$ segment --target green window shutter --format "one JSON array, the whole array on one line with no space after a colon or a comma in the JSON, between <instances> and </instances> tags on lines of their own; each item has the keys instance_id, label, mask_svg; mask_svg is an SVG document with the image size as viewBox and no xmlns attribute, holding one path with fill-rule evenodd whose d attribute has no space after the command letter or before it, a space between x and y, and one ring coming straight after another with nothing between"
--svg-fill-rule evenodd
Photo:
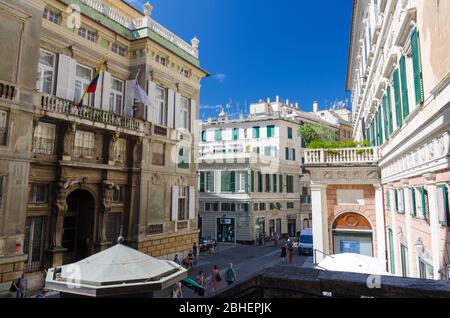
<instances>
[{"instance_id":1,"label":"green window shutter","mask_svg":"<svg viewBox=\"0 0 450 318\"><path fill-rule=\"evenodd\" d=\"M283 176L281 175L279 175L279 193L283 193Z\"/></svg>"},{"instance_id":2,"label":"green window shutter","mask_svg":"<svg viewBox=\"0 0 450 318\"><path fill-rule=\"evenodd\" d=\"M384 95L382 100L383 106L383 112L384 126L383 124L384 132L384 139L387 141L389 139L388 122L387 102L387 98L386 95Z\"/></svg>"},{"instance_id":3,"label":"green window shutter","mask_svg":"<svg viewBox=\"0 0 450 318\"><path fill-rule=\"evenodd\" d=\"M236 192L236 172L234 171L232 171L230 175L230 190L232 193Z\"/></svg>"},{"instance_id":4,"label":"green window shutter","mask_svg":"<svg viewBox=\"0 0 450 318\"><path fill-rule=\"evenodd\" d=\"M371 127L371 145L374 146L376 145L375 131L375 127L374 126L375 122L376 121L372 120Z\"/></svg>"},{"instance_id":5,"label":"green window shutter","mask_svg":"<svg viewBox=\"0 0 450 318\"><path fill-rule=\"evenodd\" d=\"M412 215L413 217L417 217L417 213L416 209L417 209L416 205L415 190L414 188L411 188L411 199L412 211Z\"/></svg>"},{"instance_id":6,"label":"green window shutter","mask_svg":"<svg viewBox=\"0 0 450 318\"><path fill-rule=\"evenodd\" d=\"M273 176L273 192L276 193L277 193L277 176L275 173Z\"/></svg>"},{"instance_id":7,"label":"green window shutter","mask_svg":"<svg viewBox=\"0 0 450 318\"><path fill-rule=\"evenodd\" d=\"M200 192L204 193L205 191L205 172L200 172Z\"/></svg>"},{"instance_id":8,"label":"green window shutter","mask_svg":"<svg viewBox=\"0 0 450 318\"><path fill-rule=\"evenodd\" d=\"M254 127L253 130L253 138L255 139L259 139L260 137L260 127Z\"/></svg>"},{"instance_id":9,"label":"green window shutter","mask_svg":"<svg viewBox=\"0 0 450 318\"><path fill-rule=\"evenodd\" d=\"M421 187L421 191L422 207L422 215L423 219L426 219L426 203L425 192L425 188L423 187Z\"/></svg>"},{"instance_id":10,"label":"green window shutter","mask_svg":"<svg viewBox=\"0 0 450 318\"><path fill-rule=\"evenodd\" d=\"M266 192L271 192L270 181L270 174L266 174L265 178L266 188Z\"/></svg>"},{"instance_id":11,"label":"green window shutter","mask_svg":"<svg viewBox=\"0 0 450 318\"><path fill-rule=\"evenodd\" d=\"M414 81L415 91L415 97L416 105L422 104L424 101L423 85L422 76L422 69L420 56L420 52L419 39L417 30L416 28L413 32L411 39L411 48L413 64Z\"/></svg>"},{"instance_id":12,"label":"green window shutter","mask_svg":"<svg viewBox=\"0 0 450 318\"><path fill-rule=\"evenodd\" d=\"M393 132L393 115L392 111L391 94L391 88L392 87L388 86L387 91L387 102L388 114L389 120L388 118L389 126L389 137Z\"/></svg>"},{"instance_id":13,"label":"green window shutter","mask_svg":"<svg viewBox=\"0 0 450 318\"><path fill-rule=\"evenodd\" d=\"M287 146L285 149L285 156L286 160L289 160L289 149Z\"/></svg>"},{"instance_id":14,"label":"green window shutter","mask_svg":"<svg viewBox=\"0 0 450 318\"><path fill-rule=\"evenodd\" d=\"M394 190L395 198L395 211L398 212L399 210L399 204L398 195L398 191L396 190Z\"/></svg>"},{"instance_id":15,"label":"green window shutter","mask_svg":"<svg viewBox=\"0 0 450 318\"><path fill-rule=\"evenodd\" d=\"M267 126L267 138L271 138L274 137L275 133L275 126L271 125L269 126Z\"/></svg>"},{"instance_id":16,"label":"green window shutter","mask_svg":"<svg viewBox=\"0 0 450 318\"><path fill-rule=\"evenodd\" d=\"M255 192L255 188L254 175L254 171L251 171L251 192Z\"/></svg>"},{"instance_id":17,"label":"green window shutter","mask_svg":"<svg viewBox=\"0 0 450 318\"><path fill-rule=\"evenodd\" d=\"M389 229L388 231L389 243L389 250L390 268L390 272L393 274L395 274L395 259L394 248L393 233L392 229Z\"/></svg>"},{"instance_id":18,"label":"green window shutter","mask_svg":"<svg viewBox=\"0 0 450 318\"><path fill-rule=\"evenodd\" d=\"M400 128L402 125L402 120L401 97L400 87L399 76L399 72L397 68L394 72L393 78L394 86L395 107L396 113L396 118L397 128Z\"/></svg>"},{"instance_id":19,"label":"green window shutter","mask_svg":"<svg viewBox=\"0 0 450 318\"><path fill-rule=\"evenodd\" d=\"M293 129L290 127L286 128L288 129L288 139L293 139Z\"/></svg>"},{"instance_id":20,"label":"green window shutter","mask_svg":"<svg viewBox=\"0 0 450 318\"><path fill-rule=\"evenodd\" d=\"M249 175L247 171L244 176L245 186L245 193L249 193Z\"/></svg>"},{"instance_id":21,"label":"green window shutter","mask_svg":"<svg viewBox=\"0 0 450 318\"><path fill-rule=\"evenodd\" d=\"M206 132L204 129L201 134L201 138L202 142L206 142Z\"/></svg>"},{"instance_id":22,"label":"green window shutter","mask_svg":"<svg viewBox=\"0 0 450 318\"><path fill-rule=\"evenodd\" d=\"M233 131L233 139L234 141L238 141L239 139L239 128L234 128Z\"/></svg>"},{"instance_id":23,"label":"green window shutter","mask_svg":"<svg viewBox=\"0 0 450 318\"><path fill-rule=\"evenodd\" d=\"M215 141L221 141L222 139L222 129L219 129L215 130Z\"/></svg>"},{"instance_id":24,"label":"green window shutter","mask_svg":"<svg viewBox=\"0 0 450 318\"><path fill-rule=\"evenodd\" d=\"M294 161L296 160L296 152L294 147L292 150L293 159L292 157L293 162Z\"/></svg>"},{"instance_id":25,"label":"green window shutter","mask_svg":"<svg viewBox=\"0 0 450 318\"><path fill-rule=\"evenodd\" d=\"M261 172L258 172L258 192L261 193L263 192L263 185L262 187L263 180Z\"/></svg>"},{"instance_id":26,"label":"green window shutter","mask_svg":"<svg viewBox=\"0 0 450 318\"><path fill-rule=\"evenodd\" d=\"M406 69L405 60L405 56L402 56L401 60L400 61L400 69L401 83L402 99L403 115L402 113L403 118L406 118L409 114L409 106L408 95L407 82Z\"/></svg>"},{"instance_id":27,"label":"green window shutter","mask_svg":"<svg viewBox=\"0 0 450 318\"><path fill-rule=\"evenodd\" d=\"M380 145L382 145L384 142L383 128L382 113L382 106L379 107L378 120L379 126L379 130L380 138L379 136L380 141Z\"/></svg>"}]
</instances>

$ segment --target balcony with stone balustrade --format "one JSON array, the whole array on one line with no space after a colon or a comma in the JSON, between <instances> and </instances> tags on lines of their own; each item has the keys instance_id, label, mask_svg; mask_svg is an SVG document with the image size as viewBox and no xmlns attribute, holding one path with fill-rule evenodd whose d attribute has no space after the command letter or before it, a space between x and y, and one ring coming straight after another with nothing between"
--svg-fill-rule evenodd
<instances>
[{"instance_id":1,"label":"balcony with stone balustrade","mask_svg":"<svg viewBox=\"0 0 450 318\"><path fill-rule=\"evenodd\" d=\"M358 147L356 148L321 149L307 149L305 152L305 166L335 166L346 165L344 166L353 165L376 165L380 158L380 151L379 147Z\"/></svg>"}]
</instances>

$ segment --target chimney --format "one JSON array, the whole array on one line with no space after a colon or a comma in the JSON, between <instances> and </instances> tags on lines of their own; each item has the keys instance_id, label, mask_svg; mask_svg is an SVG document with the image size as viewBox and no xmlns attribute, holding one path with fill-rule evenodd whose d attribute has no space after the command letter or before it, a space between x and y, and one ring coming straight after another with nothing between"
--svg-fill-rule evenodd
<instances>
[{"instance_id":1,"label":"chimney","mask_svg":"<svg viewBox=\"0 0 450 318\"><path fill-rule=\"evenodd\" d=\"M319 105L317 101L314 101L313 106L313 112L315 113L319 112Z\"/></svg>"}]
</instances>

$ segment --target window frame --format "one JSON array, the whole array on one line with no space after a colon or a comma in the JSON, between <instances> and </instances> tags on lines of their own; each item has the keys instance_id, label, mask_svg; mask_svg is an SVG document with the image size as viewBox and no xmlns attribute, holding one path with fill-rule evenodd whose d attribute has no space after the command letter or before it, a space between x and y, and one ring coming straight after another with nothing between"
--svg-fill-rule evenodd
<instances>
[{"instance_id":1,"label":"window frame","mask_svg":"<svg viewBox=\"0 0 450 318\"><path fill-rule=\"evenodd\" d=\"M117 114L121 114L121 116L124 112L124 94L125 82L117 78L111 76L110 94L109 107L109 111ZM115 89L114 88L114 82L119 82L123 90L119 91ZM117 105L117 97L120 96L120 100L121 102L119 106ZM117 112L118 108L119 107L119 112L118 110Z\"/></svg>"},{"instance_id":2,"label":"window frame","mask_svg":"<svg viewBox=\"0 0 450 318\"><path fill-rule=\"evenodd\" d=\"M36 87L40 92L48 95L52 95L54 94L56 75L56 54L47 50L41 48L39 49L38 70L37 75L41 75L37 78L36 83ZM51 88L50 92L44 92L43 90L43 86L45 74L46 71L52 73L51 82L50 88ZM52 56L53 58L53 65L51 66L41 63L41 52Z\"/></svg>"}]
</instances>

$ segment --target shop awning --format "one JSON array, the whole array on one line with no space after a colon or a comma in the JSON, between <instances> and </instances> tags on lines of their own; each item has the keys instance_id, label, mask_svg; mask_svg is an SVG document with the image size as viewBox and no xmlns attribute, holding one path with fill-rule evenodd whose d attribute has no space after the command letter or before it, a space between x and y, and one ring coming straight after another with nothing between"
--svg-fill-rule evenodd
<instances>
[{"instance_id":1,"label":"shop awning","mask_svg":"<svg viewBox=\"0 0 450 318\"><path fill-rule=\"evenodd\" d=\"M187 278L183 280L182 279L181 284L188 288L193 290L199 295L203 297L205 292L205 288L192 279L191 278Z\"/></svg>"}]
</instances>

